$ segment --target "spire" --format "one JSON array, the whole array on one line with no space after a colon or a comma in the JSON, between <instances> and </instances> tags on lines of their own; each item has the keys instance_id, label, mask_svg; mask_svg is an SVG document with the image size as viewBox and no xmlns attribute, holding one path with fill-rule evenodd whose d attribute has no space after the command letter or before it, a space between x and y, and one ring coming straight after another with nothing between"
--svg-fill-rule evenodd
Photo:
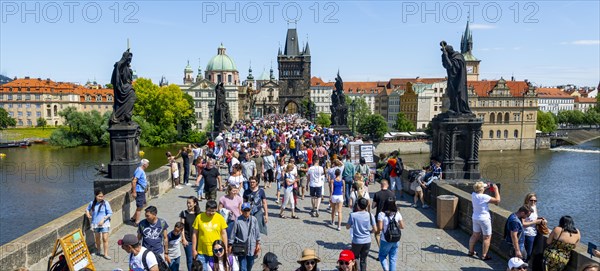
<instances>
[{"instance_id":1,"label":"spire","mask_svg":"<svg viewBox=\"0 0 600 271\"><path fill-rule=\"evenodd\" d=\"M271 60L270 76L270 80L273 80L271 81L275 80L275 79L273 71L273 65Z\"/></svg>"},{"instance_id":2,"label":"spire","mask_svg":"<svg viewBox=\"0 0 600 271\"><path fill-rule=\"evenodd\" d=\"M305 47L304 50L304 55L310 55L309 43L307 42Z\"/></svg>"},{"instance_id":3,"label":"spire","mask_svg":"<svg viewBox=\"0 0 600 271\"><path fill-rule=\"evenodd\" d=\"M186 73L187 72L191 72L193 71L190 65L190 63L188 59L187 64L185 68Z\"/></svg>"},{"instance_id":4,"label":"spire","mask_svg":"<svg viewBox=\"0 0 600 271\"><path fill-rule=\"evenodd\" d=\"M464 54L472 51L473 43L472 37L472 33L469 26L469 20L468 18L464 34L462 35L461 42L461 53Z\"/></svg>"},{"instance_id":5,"label":"spire","mask_svg":"<svg viewBox=\"0 0 600 271\"><path fill-rule=\"evenodd\" d=\"M254 78L252 74L251 62L250 60L249 73L247 77L247 80L251 81L255 79Z\"/></svg>"},{"instance_id":6,"label":"spire","mask_svg":"<svg viewBox=\"0 0 600 271\"><path fill-rule=\"evenodd\" d=\"M225 55L226 53L225 54L226 49L223 44L222 41L220 45L218 48L218 55Z\"/></svg>"},{"instance_id":7,"label":"spire","mask_svg":"<svg viewBox=\"0 0 600 271\"><path fill-rule=\"evenodd\" d=\"M291 28L287 31L285 47L283 54L289 56L296 56L300 54L297 32L296 28Z\"/></svg>"}]
</instances>

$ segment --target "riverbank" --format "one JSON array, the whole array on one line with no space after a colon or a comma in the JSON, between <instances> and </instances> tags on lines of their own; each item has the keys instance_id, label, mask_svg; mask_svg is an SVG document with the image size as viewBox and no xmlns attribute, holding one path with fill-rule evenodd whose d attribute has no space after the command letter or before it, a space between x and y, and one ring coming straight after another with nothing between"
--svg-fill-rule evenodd
<instances>
[{"instance_id":1,"label":"riverbank","mask_svg":"<svg viewBox=\"0 0 600 271\"><path fill-rule=\"evenodd\" d=\"M0 132L2 135L2 140L12 140L35 139L49 139L53 131L57 129L56 127L49 127L45 128L11 128L3 130Z\"/></svg>"}]
</instances>

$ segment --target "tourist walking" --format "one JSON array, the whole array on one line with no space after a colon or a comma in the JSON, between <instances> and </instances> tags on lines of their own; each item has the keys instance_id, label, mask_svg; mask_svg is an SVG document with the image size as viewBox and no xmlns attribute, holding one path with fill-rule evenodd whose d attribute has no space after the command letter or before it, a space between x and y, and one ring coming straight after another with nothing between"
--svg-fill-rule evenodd
<instances>
[{"instance_id":1,"label":"tourist walking","mask_svg":"<svg viewBox=\"0 0 600 271\"><path fill-rule=\"evenodd\" d=\"M189 181L190 169L190 154L191 156L190 150L187 146L183 146L179 154L182 158L183 168L183 183L184 185L188 185Z\"/></svg>"},{"instance_id":2,"label":"tourist walking","mask_svg":"<svg viewBox=\"0 0 600 271\"><path fill-rule=\"evenodd\" d=\"M402 216L398 210L395 200L388 198L384 212L380 212L377 217L378 231L381 235L379 252L378 257L384 271L389 271L396 270L396 261L400 238L399 234L401 229L404 229L404 223Z\"/></svg>"},{"instance_id":3,"label":"tourist walking","mask_svg":"<svg viewBox=\"0 0 600 271\"><path fill-rule=\"evenodd\" d=\"M276 164L275 159L271 150L268 149L264 151L263 158L263 164L265 172L265 188L270 188L272 184L274 181L274 171Z\"/></svg>"},{"instance_id":4,"label":"tourist walking","mask_svg":"<svg viewBox=\"0 0 600 271\"><path fill-rule=\"evenodd\" d=\"M230 236L233 224L237 218L241 215L241 206L243 202L243 198L239 194L239 188L228 184L227 189L227 194L222 196L219 200L218 209L225 219L228 226L227 230L228 236ZM225 208L226 212L222 212ZM229 215L224 215L226 213Z\"/></svg>"},{"instance_id":5,"label":"tourist walking","mask_svg":"<svg viewBox=\"0 0 600 271\"><path fill-rule=\"evenodd\" d=\"M207 258L206 263L206 269L204 270L211 271L238 271L240 270L238 262L235 256L229 253L224 242L221 240L215 240L212 245L213 256Z\"/></svg>"},{"instance_id":6,"label":"tourist walking","mask_svg":"<svg viewBox=\"0 0 600 271\"><path fill-rule=\"evenodd\" d=\"M243 194L243 187L242 185L244 181L244 177L242 173L242 165L239 163L232 166L232 172L227 181L229 185L229 186L233 186L238 189L237 190L240 196L244 195Z\"/></svg>"},{"instance_id":7,"label":"tourist walking","mask_svg":"<svg viewBox=\"0 0 600 271\"><path fill-rule=\"evenodd\" d=\"M547 271L560 271L564 270L570 260L571 252L575 249L581 238L580 232L575 226L573 219L569 216L564 216L560 218L559 225L552 230L546 241L547 246L544 252L544 262Z\"/></svg>"},{"instance_id":8,"label":"tourist walking","mask_svg":"<svg viewBox=\"0 0 600 271\"><path fill-rule=\"evenodd\" d=\"M369 203L367 209L368 212L370 212L370 208L371 206L370 201L370 197L369 193L368 188L364 183L362 180L362 176L361 175L357 173L355 176L355 180L352 186L352 191L350 194L350 201L349 203L351 207L353 212L358 211L357 205L358 199L363 198L367 199Z\"/></svg>"},{"instance_id":9,"label":"tourist walking","mask_svg":"<svg viewBox=\"0 0 600 271\"><path fill-rule=\"evenodd\" d=\"M334 176L334 180L330 184L330 191L333 191L330 198L331 208L331 225L335 225L334 224L335 215L338 219L338 223L337 230L340 231L342 218L342 206L345 189L344 181L341 177L341 169L335 169Z\"/></svg>"},{"instance_id":10,"label":"tourist walking","mask_svg":"<svg viewBox=\"0 0 600 271\"><path fill-rule=\"evenodd\" d=\"M527 263L525 263L522 259L517 257L512 257L508 262L508 267L507 271L516 271L529 270L528 267L529 267Z\"/></svg>"},{"instance_id":11,"label":"tourist walking","mask_svg":"<svg viewBox=\"0 0 600 271\"><path fill-rule=\"evenodd\" d=\"M179 270L181 255L181 250L180 248L182 239L182 234L184 227L183 223L177 221L172 231L167 234L168 244L167 251L168 249L169 262L168 262L170 270L174 271Z\"/></svg>"},{"instance_id":12,"label":"tourist walking","mask_svg":"<svg viewBox=\"0 0 600 271\"><path fill-rule=\"evenodd\" d=\"M196 179L196 190L199 195L198 196L199 201L202 201L204 198L204 189L205 179L200 177L203 171L206 167L208 160L202 157L199 157L196 161L196 172L197 170ZM211 159L213 158L208 158ZM197 180L200 179L199 181Z\"/></svg>"},{"instance_id":13,"label":"tourist walking","mask_svg":"<svg viewBox=\"0 0 600 271\"><path fill-rule=\"evenodd\" d=\"M296 269L296 271L321 271L318 267L318 263L320 262L320 258L317 255L314 249L311 249L307 248L302 251L301 258L296 262L300 264L300 265L301 266Z\"/></svg>"},{"instance_id":14,"label":"tourist walking","mask_svg":"<svg viewBox=\"0 0 600 271\"><path fill-rule=\"evenodd\" d=\"M311 216L315 217L319 217L319 212L323 190L323 186L325 181L325 172L324 168L317 163L316 163L309 168L307 173L308 179L307 190L308 188L311 198L311 203L312 207Z\"/></svg>"},{"instance_id":15,"label":"tourist walking","mask_svg":"<svg viewBox=\"0 0 600 271\"><path fill-rule=\"evenodd\" d=\"M250 178L257 175L257 167L255 161L251 159L251 154L248 155L248 156L243 159L242 160L242 174L244 178L243 185L243 190L247 190L249 188L249 184L248 182Z\"/></svg>"},{"instance_id":16,"label":"tourist walking","mask_svg":"<svg viewBox=\"0 0 600 271\"><path fill-rule=\"evenodd\" d=\"M291 205L291 217L296 219L298 218L295 213L295 207L293 197L293 188L296 181L295 177L292 173L293 167L295 166L291 163L287 165L285 174L284 175L284 184L283 188L284 192L284 199L280 207L280 214L279 214L281 218L286 218L283 213L288 203Z\"/></svg>"},{"instance_id":17,"label":"tourist walking","mask_svg":"<svg viewBox=\"0 0 600 271\"><path fill-rule=\"evenodd\" d=\"M148 187L145 171L149 165L149 159L142 159L139 167L135 170L134 175L132 179L132 183L131 196L135 199L136 205L136 210L134 216L130 220L133 224L133 225L137 227L140 217L141 212L146 203L146 198L145 194Z\"/></svg>"},{"instance_id":18,"label":"tourist walking","mask_svg":"<svg viewBox=\"0 0 600 271\"><path fill-rule=\"evenodd\" d=\"M259 231L263 234L267 235L268 233L267 228L268 218L268 208L265 191L261 188L260 188L257 180L255 177L251 177L249 181L249 189L244 192L243 198L245 202L249 202L252 208L251 215L257 219Z\"/></svg>"},{"instance_id":19,"label":"tourist walking","mask_svg":"<svg viewBox=\"0 0 600 271\"><path fill-rule=\"evenodd\" d=\"M280 204L281 192L283 185L284 187L285 178L284 178L287 166L284 159L279 159L279 164L275 169L275 175L277 184L276 185L277 190L276 193L276 204L278 205ZM283 199L282 198L281 203L283 203Z\"/></svg>"},{"instance_id":20,"label":"tourist walking","mask_svg":"<svg viewBox=\"0 0 600 271\"><path fill-rule=\"evenodd\" d=\"M298 187L299 187L301 199L304 200L305 196L305 189L304 185L308 183L307 178L307 174L309 167L304 156L298 156L298 157L295 162L296 162L297 170L298 171L299 183Z\"/></svg>"},{"instance_id":21,"label":"tourist walking","mask_svg":"<svg viewBox=\"0 0 600 271\"><path fill-rule=\"evenodd\" d=\"M236 255L241 271L251 271L253 266L255 257L261 252L260 242L261 238L259 229L258 228L258 221L255 217L251 215L251 205L248 201L242 204L242 215L238 217L235 221L229 243L230 254Z\"/></svg>"},{"instance_id":22,"label":"tourist walking","mask_svg":"<svg viewBox=\"0 0 600 271\"><path fill-rule=\"evenodd\" d=\"M373 215L367 212L366 209L368 205L368 200L364 198L358 199L358 205L359 211L350 214L346 227L348 229L352 228L352 250L355 256L358 256L360 264L360 271L367 271L367 260L366 260L371 244L371 233L377 232L377 227Z\"/></svg>"},{"instance_id":23,"label":"tourist walking","mask_svg":"<svg viewBox=\"0 0 600 271\"><path fill-rule=\"evenodd\" d=\"M524 229L522 221L531 215L531 210L528 206L524 205L518 209L518 211L510 215L507 220L504 231L505 240L511 245L511 249L509 255L512 257L517 257L522 259L526 259L528 257L525 248L525 240Z\"/></svg>"},{"instance_id":24,"label":"tourist walking","mask_svg":"<svg viewBox=\"0 0 600 271\"><path fill-rule=\"evenodd\" d=\"M176 161L174 156L173 156L170 151L166 152L167 160L168 163L171 171L172 181L172 186L177 189L182 189L182 187L178 184L180 183L179 168L177 161Z\"/></svg>"},{"instance_id":25,"label":"tourist walking","mask_svg":"<svg viewBox=\"0 0 600 271\"><path fill-rule=\"evenodd\" d=\"M214 166L214 159L209 159L206 164L206 167L202 171L202 172L198 177L196 181L196 185L198 188L197 193L199 198L204 194L207 200L216 200L217 190L221 189L221 177L218 168ZM204 179L204 190L199 190L201 179Z\"/></svg>"},{"instance_id":26,"label":"tourist walking","mask_svg":"<svg viewBox=\"0 0 600 271\"><path fill-rule=\"evenodd\" d=\"M420 199L422 208L425 209L429 208L429 207L424 201L423 195L423 191L426 187L424 182L423 181L424 175L425 177L425 172L426 168L423 168L423 170L419 171L418 175L411 177L410 189L415 192L414 193L413 203L412 207L417 208L418 208L418 202Z\"/></svg>"},{"instance_id":27,"label":"tourist walking","mask_svg":"<svg viewBox=\"0 0 600 271\"><path fill-rule=\"evenodd\" d=\"M522 222L524 227L525 241L525 250L527 254L527 259L526 257L525 262L532 260L532 267L537 266L542 262L543 257L535 257L534 255L534 249L542 252L535 253L537 256L541 256L543 253L543 238L536 238L538 235L537 225L542 224L546 224L546 222L543 218L539 216L537 209L537 195L534 193L528 193L525 197L524 201L524 205L531 209L531 214L526 218ZM533 263L534 260L539 260L537 265ZM537 239L538 243L536 243L536 239Z\"/></svg>"},{"instance_id":28,"label":"tourist walking","mask_svg":"<svg viewBox=\"0 0 600 271\"><path fill-rule=\"evenodd\" d=\"M401 176L402 176L403 167L402 160L398 157L399 153L398 151L391 152L391 156L388 160L389 174L390 188L393 191L397 191L399 194L399 199L403 197L403 188Z\"/></svg>"},{"instance_id":29,"label":"tourist walking","mask_svg":"<svg viewBox=\"0 0 600 271\"><path fill-rule=\"evenodd\" d=\"M472 207L473 211L472 216L473 233L470 238L469 243L469 249L468 256L478 256L474 249L475 247L475 243L483 236L482 254L481 259L490 261L491 257L487 255L488 253L491 240L492 231L491 216L489 212L489 203L496 204L500 203L501 199L498 187L494 183L492 186L494 191L494 198L484 193L487 185L482 182L476 182L473 187L474 192L472 192Z\"/></svg>"},{"instance_id":30,"label":"tourist walking","mask_svg":"<svg viewBox=\"0 0 600 271\"><path fill-rule=\"evenodd\" d=\"M94 254L101 256L108 260L112 259L109 254L108 249L108 237L110 230L110 221L113 213L109 202L104 200L104 194L102 190L98 188L94 189L94 201L91 201L86 209L86 215L90 221L92 230L94 233L96 251ZM103 247L103 254L101 254L101 247Z\"/></svg>"},{"instance_id":31,"label":"tourist walking","mask_svg":"<svg viewBox=\"0 0 600 271\"><path fill-rule=\"evenodd\" d=\"M370 183L369 184L371 174L369 166L366 163L366 161L364 157L360 157L359 161L359 165L357 167L357 173L360 173L362 177L362 181L368 186Z\"/></svg>"},{"instance_id":32,"label":"tourist walking","mask_svg":"<svg viewBox=\"0 0 600 271\"><path fill-rule=\"evenodd\" d=\"M275 254L271 252L267 252L263 257L262 270L265 271L278 271L279 267L282 264L278 261L278 257Z\"/></svg>"},{"instance_id":33,"label":"tourist walking","mask_svg":"<svg viewBox=\"0 0 600 271\"><path fill-rule=\"evenodd\" d=\"M125 234L117 243L125 252L129 253L128 260L129 271L130 270L159 271L158 264L158 260L154 253L152 253L146 248L141 245L137 237L133 234Z\"/></svg>"},{"instance_id":34,"label":"tourist walking","mask_svg":"<svg viewBox=\"0 0 600 271\"><path fill-rule=\"evenodd\" d=\"M340 252L337 263L337 271L358 271L358 267L355 260L355 256L353 252L350 250L344 250Z\"/></svg>"},{"instance_id":35,"label":"tourist walking","mask_svg":"<svg viewBox=\"0 0 600 271\"><path fill-rule=\"evenodd\" d=\"M374 194L372 207L376 209L375 216L378 216L380 212L384 211L385 204L390 198L396 201L395 193L389 190L389 181L386 179L382 179L380 183L380 190ZM376 231L375 237L377 244L380 245L380 234Z\"/></svg>"},{"instance_id":36,"label":"tourist walking","mask_svg":"<svg viewBox=\"0 0 600 271\"><path fill-rule=\"evenodd\" d=\"M217 211L217 202L213 200L210 200L206 202L205 212L197 216L193 224L192 247L192 253L195 259L202 262L205 270L208 268L207 263L209 258L213 257L213 243L218 240L222 241L222 248L226 249L227 240L227 225L225 220Z\"/></svg>"},{"instance_id":37,"label":"tourist walking","mask_svg":"<svg viewBox=\"0 0 600 271\"><path fill-rule=\"evenodd\" d=\"M184 226L182 235L183 235L182 243L186 256L186 264L189 271L191 271L193 261L192 246L192 241L193 225L196 218L200 213L200 208L198 204L198 200L195 196L191 196L187 198L186 204L187 208L180 213L179 217Z\"/></svg>"},{"instance_id":38,"label":"tourist walking","mask_svg":"<svg viewBox=\"0 0 600 271\"><path fill-rule=\"evenodd\" d=\"M150 206L145 209L146 219L139 222L138 229L138 238L143 246L163 258L166 262L170 262L167 249L168 247L168 240L167 233L168 225L165 220L157 217L157 208L154 206Z\"/></svg>"},{"instance_id":39,"label":"tourist walking","mask_svg":"<svg viewBox=\"0 0 600 271\"><path fill-rule=\"evenodd\" d=\"M343 163L344 168L342 172L342 177L345 182L346 190L345 188L344 206L347 207L349 206L350 194L351 189L354 182L355 168L351 160L350 159L349 155L345 155L347 156L344 156L344 165Z\"/></svg>"}]
</instances>

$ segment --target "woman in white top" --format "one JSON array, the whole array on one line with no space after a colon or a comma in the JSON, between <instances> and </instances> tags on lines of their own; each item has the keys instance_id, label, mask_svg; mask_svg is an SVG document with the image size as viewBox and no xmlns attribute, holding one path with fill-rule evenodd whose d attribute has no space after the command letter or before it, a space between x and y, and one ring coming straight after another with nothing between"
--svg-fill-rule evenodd
<instances>
[{"instance_id":1,"label":"woman in white top","mask_svg":"<svg viewBox=\"0 0 600 271\"><path fill-rule=\"evenodd\" d=\"M308 170L307 174L308 178L308 182L306 186L307 190L309 190L311 198L311 202L312 206L311 216L319 217L319 210L321 202L323 192L323 188L325 180L325 172L324 168L317 163L313 163ZM317 158L318 160L317 155L313 156L313 162Z\"/></svg>"},{"instance_id":2,"label":"woman in white top","mask_svg":"<svg viewBox=\"0 0 600 271\"><path fill-rule=\"evenodd\" d=\"M213 256L208 259L206 265L208 271L239 271L239 267L237 257L229 254L224 243L220 240L213 241Z\"/></svg>"},{"instance_id":3,"label":"woman in white top","mask_svg":"<svg viewBox=\"0 0 600 271\"><path fill-rule=\"evenodd\" d=\"M377 222L378 230L381 234L379 253L378 258L382 267L384 271L396 270L396 262L398 249L399 245L399 241L393 242L386 240L385 236L391 219L395 220L397 224L399 229L404 229L404 222L400 213L397 208L396 202L392 199L388 199L385 203L385 205L383 209L387 211L380 212L377 216ZM389 258L389 260L386 264L386 258Z\"/></svg>"},{"instance_id":4,"label":"woman in white top","mask_svg":"<svg viewBox=\"0 0 600 271\"><path fill-rule=\"evenodd\" d=\"M283 187L284 191L284 199L281 205L280 212L280 218L286 218L283 213L283 212L289 202L291 206L291 217L297 219L298 218L295 213L295 208L293 196L293 187L296 182L296 179L292 172L294 165L290 163L287 165L286 170L284 177L284 183Z\"/></svg>"},{"instance_id":5,"label":"woman in white top","mask_svg":"<svg viewBox=\"0 0 600 271\"><path fill-rule=\"evenodd\" d=\"M239 189L239 194L241 198L243 195L243 187L242 185L244 181L244 178L242 172L242 165L238 163L237 165L232 166L232 174L230 175L228 179L228 183L229 185Z\"/></svg>"},{"instance_id":6,"label":"woman in white top","mask_svg":"<svg viewBox=\"0 0 600 271\"><path fill-rule=\"evenodd\" d=\"M359 198L365 198L368 200L369 204L367 208L368 211L370 211L370 205L371 207L370 201L371 201L369 192L368 188L362 180L362 176L360 173L356 173L358 174L355 174L354 182L352 186L352 190L354 190L350 193L350 197L349 206L352 206L354 212L358 210L356 204Z\"/></svg>"},{"instance_id":7,"label":"woman in white top","mask_svg":"<svg viewBox=\"0 0 600 271\"><path fill-rule=\"evenodd\" d=\"M284 185L284 177L286 166L285 160L284 159L280 159L279 161L279 165L276 167L275 171L275 175L277 186L276 198L276 202L279 206L280 201L279 201L281 194L281 190Z\"/></svg>"},{"instance_id":8,"label":"woman in white top","mask_svg":"<svg viewBox=\"0 0 600 271\"><path fill-rule=\"evenodd\" d=\"M469 241L469 256L474 256L478 254L474 250L475 244L483 233L482 260L488 260L492 258L487 255L490 246L492 230L491 221L491 216L489 212L489 203L498 204L501 200L499 191L497 185L493 184L489 191L493 190L495 196L493 197L483 193L489 186L480 181L475 183L473 187L474 191L472 194L472 205L473 212L472 217L473 233Z\"/></svg>"},{"instance_id":9,"label":"woman in white top","mask_svg":"<svg viewBox=\"0 0 600 271\"><path fill-rule=\"evenodd\" d=\"M527 262L531 259L535 241L537 234L537 224L546 223L546 222L543 218L539 217L537 210L537 197L535 193L528 193L525 197L524 201L524 205L530 207L532 211L529 217L528 217L522 222L524 227L525 241L525 247L527 254L527 259L524 261Z\"/></svg>"}]
</instances>

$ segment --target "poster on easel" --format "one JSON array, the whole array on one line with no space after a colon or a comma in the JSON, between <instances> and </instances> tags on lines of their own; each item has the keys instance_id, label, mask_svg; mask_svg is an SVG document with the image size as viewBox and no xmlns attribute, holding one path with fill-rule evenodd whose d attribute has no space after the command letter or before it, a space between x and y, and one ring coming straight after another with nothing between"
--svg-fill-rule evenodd
<instances>
[{"instance_id":1,"label":"poster on easel","mask_svg":"<svg viewBox=\"0 0 600 271\"><path fill-rule=\"evenodd\" d=\"M66 261L70 271L78 271L84 268L87 268L91 270L96 271L94 266L92 260L89 250L85 241L85 237L82 233L81 229L78 229L56 240L55 246L52 254L49 260L49 267L52 263L54 258L62 254Z\"/></svg>"}]
</instances>

